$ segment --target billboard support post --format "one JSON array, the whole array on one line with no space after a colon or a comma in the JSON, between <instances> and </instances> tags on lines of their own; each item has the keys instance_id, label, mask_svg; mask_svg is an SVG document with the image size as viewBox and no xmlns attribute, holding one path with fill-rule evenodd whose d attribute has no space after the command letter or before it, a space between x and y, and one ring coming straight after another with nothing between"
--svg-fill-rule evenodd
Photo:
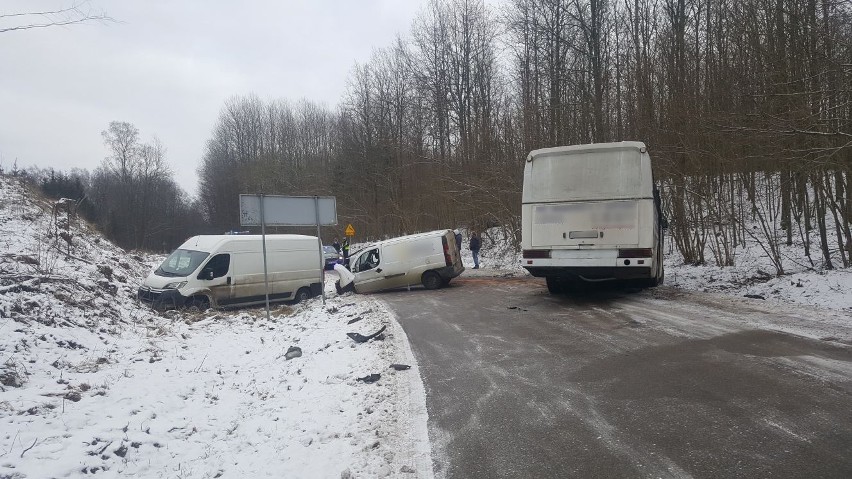
<instances>
[{"instance_id":1,"label":"billboard support post","mask_svg":"<svg viewBox=\"0 0 852 479\"><path fill-rule=\"evenodd\" d=\"M321 237L319 211L319 197L314 195L316 225L319 253L320 276L321 280L321 294L324 307L326 303L324 280L325 272L325 263Z\"/></svg>"},{"instance_id":2,"label":"billboard support post","mask_svg":"<svg viewBox=\"0 0 852 479\"><path fill-rule=\"evenodd\" d=\"M239 198L240 208L240 226L261 226L264 263L264 271L266 292L265 296L268 321L270 316L269 301L268 267L266 253L265 226L316 226L319 252L319 270L320 288L324 306L326 301L324 289L324 257L321 236L321 226L328 226L337 225L336 197L306 196L291 196L256 194L240 194Z\"/></svg>"},{"instance_id":3,"label":"billboard support post","mask_svg":"<svg viewBox=\"0 0 852 479\"><path fill-rule=\"evenodd\" d=\"M260 206L260 218L262 237L262 245L264 269L265 291L265 301L267 321L270 321L269 291L267 257L265 235L265 214L263 194L258 194Z\"/></svg>"}]
</instances>

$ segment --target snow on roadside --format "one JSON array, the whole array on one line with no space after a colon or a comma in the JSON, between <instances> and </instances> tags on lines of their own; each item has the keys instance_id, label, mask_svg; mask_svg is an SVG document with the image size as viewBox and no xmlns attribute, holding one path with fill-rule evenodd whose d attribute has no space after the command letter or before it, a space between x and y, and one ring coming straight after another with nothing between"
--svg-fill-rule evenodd
<instances>
[{"instance_id":1,"label":"snow on roadside","mask_svg":"<svg viewBox=\"0 0 852 479\"><path fill-rule=\"evenodd\" d=\"M337 477L348 470L352 477L381 477L407 470L417 471L416 477L431 477L427 437L409 438L409 431L425 432L425 407L409 402L417 397L418 372L410 354L401 354L407 339L379 302L365 296L331 297L325 309L318 298L296 307L277 307L268 323L263 309L203 314L198 321L158 318L147 325L134 325L118 336L102 335L102 340L77 333L80 354L49 341L36 341L26 356L30 379L24 388L10 388L4 393L0 418L5 425L0 450L11 452L0 460L0 474L23 473L30 477L71 476L81 473L106 472L108 477L167 477L179 470L186 477L214 477L224 475L239 477ZM385 339L358 344L344 335L348 331L370 334L385 324ZM302 356L287 360L286 354L291 345L301 348ZM382 377L371 385L356 380L376 372ZM388 368L394 362L415 366L410 370L398 371ZM35 334L51 335L50 327L40 327Z\"/></svg>"},{"instance_id":2,"label":"snow on roadside","mask_svg":"<svg viewBox=\"0 0 852 479\"><path fill-rule=\"evenodd\" d=\"M380 301L365 295L336 296L330 274L326 286L329 298L325 307L318 297L298 306L276 306L269 322L263 309L158 314L139 306L132 296L150 266L144 258L127 255L82 222L67 229L74 234L69 257L56 237L50 205L12 178L0 178L0 376L0 477L79 477L94 473L101 477L432 477L423 387L403 330ZM371 334L386 325L383 337L357 344L346 333ZM411 369L398 371L389 367L393 362L411 365ZM301 356L286 359L290 347L301 348ZM357 379L379 373L381 378L371 384Z\"/></svg>"},{"instance_id":3,"label":"snow on roadside","mask_svg":"<svg viewBox=\"0 0 852 479\"><path fill-rule=\"evenodd\" d=\"M502 228L496 227L481 233L480 266L483 270L473 270L474 263L471 250L469 248L471 231L467 229L460 230L463 235L461 249L462 261L466 269L464 273L465 276L491 276L495 274L502 276L522 276L528 274L521 266L521 257L520 252L513 245Z\"/></svg>"},{"instance_id":4,"label":"snow on roadside","mask_svg":"<svg viewBox=\"0 0 852 479\"><path fill-rule=\"evenodd\" d=\"M753 299L812 306L852 313L852 268L839 268L831 270L820 270L810 267L801 247L797 245L790 246L782 245L787 274L776 277L771 262L762 249L750 240L737 253L735 266L723 267L705 265L697 266L684 264L681 255L671 247L667 247L665 267L666 271L665 284L689 291L718 292L741 297L747 296Z\"/></svg>"},{"instance_id":5,"label":"snow on roadside","mask_svg":"<svg viewBox=\"0 0 852 479\"><path fill-rule=\"evenodd\" d=\"M665 286L692 291L722 293L738 297L751 296L755 300L812 306L852 313L852 267L818 271L810 268L800 246L782 247L789 274L781 276L774 276L772 264L759 246L750 241L738 251L735 266L725 267L685 265L679 253L671 246L665 247ZM463 230L462 258L466 268L463 276L516 276L528 274L522 267L520 254L510 245L499 228L493 228L483 235L483 247L480 260L482 270L472 270L473 263L471 253L468 247L469 232Z\"/></svg>"}]
</instances>

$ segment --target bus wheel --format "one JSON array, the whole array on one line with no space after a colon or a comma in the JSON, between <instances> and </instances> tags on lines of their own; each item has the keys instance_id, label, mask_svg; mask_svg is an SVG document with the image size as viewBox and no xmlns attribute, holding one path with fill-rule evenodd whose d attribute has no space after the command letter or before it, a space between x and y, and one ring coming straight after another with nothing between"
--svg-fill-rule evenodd
<instances>
[{"instance_id":1,"label":"bus wheel","mask_svg":"<svg viewBox=\"0 0 852 479\"><path fill-rule=\"evenodd\" d=\"M311 298L311 293L310 289L306 287L302 287L297 291L294 299L298 303L304 302Z\"/></svg>"},{"instance_id":2,"label":"bus wheel","mask_svg":"<svg viewBox=\"0 0 852 479\"><path fill-rule=\"evenodd\" d=\"M436 273L432 271L426 271L422 276L422 282L423 286L427 289L432 290L440 288L442 284L442 280L440 276Z\"/></svg>"},{"instance_id":3,"label":"bus wheel","mask_svg":"<svg viewBox=\"0 0 852 479\"><path fill-rule=\"evenodd\" d=\"M559 278L554 276L547 276L546 279L547 286L549 293L554 294L559 294L565 292L565 285L563 281Z\"/></svg>"}]
</instances>

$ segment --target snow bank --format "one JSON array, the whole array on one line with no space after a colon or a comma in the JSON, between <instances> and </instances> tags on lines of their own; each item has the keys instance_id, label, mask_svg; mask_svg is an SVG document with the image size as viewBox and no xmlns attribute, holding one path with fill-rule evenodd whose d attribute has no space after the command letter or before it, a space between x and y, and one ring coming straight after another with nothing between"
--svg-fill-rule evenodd
<instances>
[{"instance_id":1,"label":"snow bank","mask_svg":"<svg viewBox=\"0 0 852 479\"><path fill-rule=\"evenodd\" d=\"M57 228L51 205L13 178L0 177L0 425L0 477L77 477L94 473L101 477L432 477L423 387L403 330L380 302L367 296L336 296L331 275L325 285L330 299L324 307L319 297L300 305L276 307L269 322L263 309L199 313L175 312L159 315L138 305L134 291L155 261L128 254L98 236L97 232L76 218ZM346 335L347 331L367 335L386 325L383 336L358 344ZM412 369L390 369L395 362L410 365ZM374 383L358 380L379 373ZM57 232L71 234L70 246Z\"/></svg>"}]
</instances>

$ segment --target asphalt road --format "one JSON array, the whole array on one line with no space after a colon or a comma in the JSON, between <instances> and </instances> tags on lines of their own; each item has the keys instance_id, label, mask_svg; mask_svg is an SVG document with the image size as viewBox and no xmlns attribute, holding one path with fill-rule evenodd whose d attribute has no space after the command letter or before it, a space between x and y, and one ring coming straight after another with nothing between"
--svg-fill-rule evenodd
<instances>
[{"instance_id":1,"label":"asphalt road","mask_svg":"<svg viewBox=\"0 0 852 479\"><path fill-rule=\"evenodd\" d=\"M735 477L852 477L852 317L717 295L685 293L675 289L588 291L565 296L549 296L541 280L533 278L461 278L445 289L389 292L379 295L395 311L411 342L426 388L435 476L456 478Z\"/></svg>"}]
</instances>

